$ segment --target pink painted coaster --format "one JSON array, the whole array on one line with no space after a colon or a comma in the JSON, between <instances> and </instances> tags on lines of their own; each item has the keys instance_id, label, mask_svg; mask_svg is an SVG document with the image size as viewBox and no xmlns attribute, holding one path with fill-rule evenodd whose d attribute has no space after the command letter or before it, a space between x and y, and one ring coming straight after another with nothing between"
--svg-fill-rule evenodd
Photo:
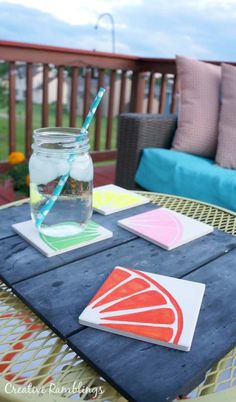
<instances>
[{"instance_id":1,"label":"pink painted coaster","mask_svg":"<svg viewBox=\"0 0 236 402\"><path fill-rule=\"evenodd\" d=\"M159 246L169 250L175 248L214 231L213 227L201 222L165 208L159 208L154 210L143 213L124 219L117 221L118 225Z\"/></svg>"}]
</instances>

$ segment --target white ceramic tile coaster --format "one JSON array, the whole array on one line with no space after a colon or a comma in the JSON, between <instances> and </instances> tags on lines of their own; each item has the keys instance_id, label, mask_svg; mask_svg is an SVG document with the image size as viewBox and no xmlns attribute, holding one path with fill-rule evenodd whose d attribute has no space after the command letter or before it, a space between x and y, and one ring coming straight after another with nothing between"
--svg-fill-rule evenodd
<instances>
[{"instance_id":1,"label":"white ceramic tile coaster","mask_svg":"<svg viewBox=\"0 0 236 402\"><path fill-rule=\"evenodd\" d=\"M85 230L80 233L73 236L65 237L57 237L47 236L39 233L36 228L32 220L23 222L12 225L12 228L21 236L32 245L48 257L54 256L62 253L89 245L109 238L113 236L112 232L92 221L91 220Z\"/></svg>"},{"instance_id":2,"label":"white ceramic tile coaster","mask_svg":"<svg viewBox=\"0 0 236 402\"><path fill-rule=\"evenodd\" d=\"M112 184L108 184L110 185L101 186L93 189L93 208L98 212L104 215L106 215L123 210L141 205L150 202L148 198L131 191Z\"/></svg>"},{"instance_id":3,"label":"white ceramic tile coaster","mask_svg":"<svg viewBox=\"0 0 236 402\"><path fill-rule=\"evenodd\" d=\"M211 226L166 208L162 207L124 219L117 221L118 225L139 236L144 238L165 249L170 250L210 233L215 229Z\"/></svg>"},{"instance_id":4,"label":"white ceramic tile coaster","mask_svg":"<svg viewBox=\"0 0 236 402\"><path fill-rule=\"evenodd\" d=\"M121 267L115 267L105 282L92 299L79 318L79 322L83 325L89 326L106 331L156 344L186 351L190 350L197 321L205 289L205 285L203 284L140 271Z\"/></svg>"}]
</instances>

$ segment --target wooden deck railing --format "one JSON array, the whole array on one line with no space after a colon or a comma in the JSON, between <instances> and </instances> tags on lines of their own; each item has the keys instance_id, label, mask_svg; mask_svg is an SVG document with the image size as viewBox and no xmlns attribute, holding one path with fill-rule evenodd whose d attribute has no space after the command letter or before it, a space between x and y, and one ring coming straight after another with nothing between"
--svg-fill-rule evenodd
<instances>
[{"instance_id":1,"label":"wooden deck railing","mask_svg":"<svg viewBox=\"0 0 236 402\"><path fill-rule=\"evenodd\" d=\"M41 90L42 94L41 109L41 121L37 122L38 126L44 127L49 125L49 113L50 109L49 86L52 79L49 71L56 71L56 79L54 74L54 80L56 80L56 96L55 119L53 126L65 126L63 119L63 103L64 95L65 71L67 72L66 83L69 89L68 101L69 105L68 110L69 117L67 125L74 127L78 125L78 113L85 117L92 97L100 86L107 87L106 99L103 106L99 106L93 128L92 138L93 160L98 161L116 159L115 140L116 132L115 128L117 115L125 111L155 113L176 112L176 102L177 86L175 61L171 59L146 58L108 53L29 44L4 41L0 41L0 59L8 65L8 132L4 132L1 124L0 129L0 141L3 141L4 136L8 138L8 151L11 152L17 148L18 138L16 107L16 95L17 73L20 66L25 68L25 97L24 101L25 109L24 117L25 121L24 148L27 158L31 151L32 132L34 127L33 114L34 66L41 67ZM3 159L0 145L0 159ZM6 77L2 76L1 81L6 80Z\"/></svg>"}]
</instances>

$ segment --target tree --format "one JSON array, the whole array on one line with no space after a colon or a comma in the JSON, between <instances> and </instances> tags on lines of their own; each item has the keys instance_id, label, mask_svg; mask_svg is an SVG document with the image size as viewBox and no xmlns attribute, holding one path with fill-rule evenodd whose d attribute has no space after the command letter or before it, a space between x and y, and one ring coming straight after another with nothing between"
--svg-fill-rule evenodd
<instances>
[{"instance_id":1,"label":"tree","mask_svg":"<svg viewBox=\"0 0 236 402\"><path fill-rule=\"evenodd\" d=\"M8 98L8 79L7 75L8 71L8 63L4 62L1 62L0 65L0 108L3 109L7 106Z\"/></svg>"}]
</instances>

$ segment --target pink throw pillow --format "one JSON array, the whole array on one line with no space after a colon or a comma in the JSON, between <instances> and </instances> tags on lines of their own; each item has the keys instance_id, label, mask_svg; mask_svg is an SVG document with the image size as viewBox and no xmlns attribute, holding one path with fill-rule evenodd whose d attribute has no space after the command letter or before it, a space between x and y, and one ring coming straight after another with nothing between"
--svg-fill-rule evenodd
<instances>
[{"instance_id":1,"label":"pink throw pillow","mask_svg":"<svg viewBox=\"0 0 236 402\"><path fill-rule=\"evenodd\" d=\"M178 123L178 127L172 144L173 149L190 153L214 159L216 151L218 132L219 110L220 98L221 72L221 67L211 64L187 58L180 56L176 56L177 72L180 88L180 97Z\"/></svg>"},{"instance_id":2,"label":"pink throw pillow","mask_svg":"<svg viewBox=\"0 0 236 402\"><path fill-rule=\"evenodd\" d=\"M216 157L216 162L223 167L236 169L236 67L232 66L233 65L222 64L222 93L220 117L219 126L219 133L217 150Z\"/></svg>"}]
</instances>

